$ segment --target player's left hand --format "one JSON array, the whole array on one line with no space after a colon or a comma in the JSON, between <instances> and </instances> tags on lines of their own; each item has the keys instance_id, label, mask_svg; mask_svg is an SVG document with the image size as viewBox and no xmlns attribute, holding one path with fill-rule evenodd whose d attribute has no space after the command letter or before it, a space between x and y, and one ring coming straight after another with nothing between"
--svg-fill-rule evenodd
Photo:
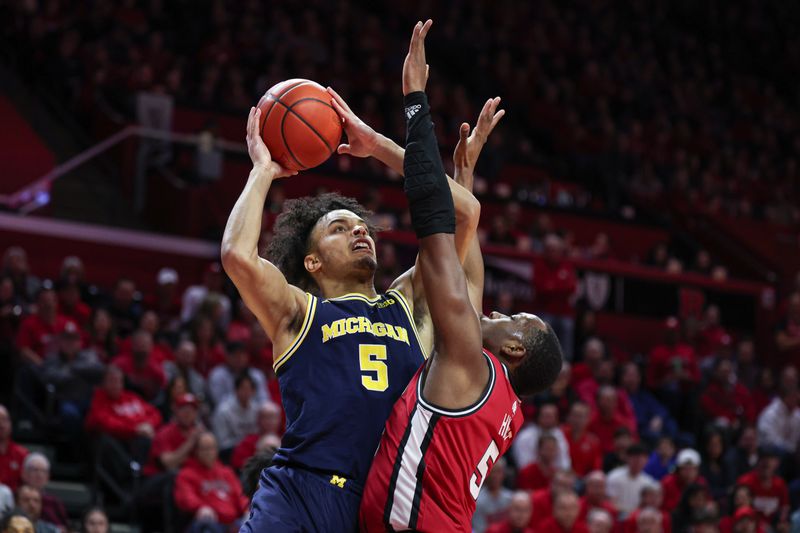
<instances>
[{"instance_id":1,"label":"player's left hand","mask_svg":"<svg viewBox=\"0 0 800 533\"><path fill-rule=\"evenodd\" d=\"M326 89L331 96L334 109L342 119L345 132L347 136L348 143L339 145L337 149L337 154L347 154L359 158L369 157L373 155L378 144L379 136L375 130L368 125L355 114L341 96L333 88L329 87Z\"/></svg>"},{"instance_id":2,"label":"player's left hand","mask_svg":"<svg viewBox=\"0 0 800 533\"><path fill-rule=\"evenodd\" d=\"M403 94L407 95L413 92L424 91L428 76L428 66L426 62L424 40L432 24L432 20L428 19L424 24L421 21L416 24L413 30L408 53L404 61L402 79Z\"/></svg>"},{"instance_id":3,"label":"player's left hand","mask_svg":"<svg viewBox=\"0 0 800 533\"><path fill-rule=\"evenodd\" d=\"M486 101L479 115L477 123L471 134L469 123L463 123L459 130L459 140L456 146L453 157L454 167L454 180L472 192L474 171L478 158L490 134L505 114L505 110L497 110L502 98L496 97Z\"/></svg>"}]
</instances>

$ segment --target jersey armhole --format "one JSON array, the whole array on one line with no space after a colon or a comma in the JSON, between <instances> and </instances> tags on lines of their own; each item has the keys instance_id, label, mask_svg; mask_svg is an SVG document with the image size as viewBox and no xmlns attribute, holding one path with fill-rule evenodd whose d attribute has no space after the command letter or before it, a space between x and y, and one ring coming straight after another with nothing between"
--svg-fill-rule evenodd
<instances>
[{"instance_id":1,"label":"jersey armhole","mask_svg":"<svg viewBox=\"0 0 800 533\"><path fill-rule=\"evenodd\" d=\"M423 384L427 375L427 366L423 369L419 379L417 381L417 400L425 409L445 417L454 418L459 418L471 415L479 411L489 399L494 389L497 378L495 367L488 355L484 351L483 353L490 370L490 376L486 386L482 395L474 404L462 409L450 409L437 406L427 401L423 397Z\"/></svg>"},{"instance_id":2,"label":"jersey armhole","mask_svg":"<svg viewBox=\"0 0 800 533\"><path fill-rule=\"evenodd\" d=\"M416 339L419 347L424 359L426 360L430 357L425 347L422 343L418 332L416 326L414 319L407 301L400 291L393 288L386 291L387 296L390 294L396 297L406 315Z\"/></svg>"},{"instance_id":3,"label":"jersey armhole","mask_svg":"<svg viewBox=\"0 0 800 533\"><path fill-rule=\"evenodd\" d=\"M273 363L273 368L276 373L297 350L303 342L311 328L317 304L317 299L311 293L306 293L307 299L306 313L302 324L295 338L287 348Z\"/></svg>"}]
</instances>

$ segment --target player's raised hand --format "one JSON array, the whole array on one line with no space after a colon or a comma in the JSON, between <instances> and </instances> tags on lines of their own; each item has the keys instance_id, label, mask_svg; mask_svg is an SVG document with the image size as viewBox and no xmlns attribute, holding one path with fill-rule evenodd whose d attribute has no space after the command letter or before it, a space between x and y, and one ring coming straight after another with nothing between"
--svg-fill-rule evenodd
<instances>
[{"instance_id":1,"label":"player's raised hand","mask_svg":"<svg viewBox=\"0 0 800 533\"><path fill-rule=\"evenodd\" d=\"M433 22L429 19L424 23L418 22L413 29L408 53L404 61L402 83L404 96L413 92L424 91L428 76L428 65L426 64L425 49L425 38Z\"/></svg>"},{"instance_id":2,"label":"player's raised hand","mask_svg":"<svg viewBox=\"0 0 800 533\"><path fill-rule=\"evenodd\" d=\"M337 149L337 154L347 154L357 157L369 157L373 155L378 143L379 135L368 125L355 114L341 96L332 88L328 86L327 91L331 95L333 107L342 119L345 132L347 136L348 143L339 145Z\"/></svg>"},{"instance_id":3,"label":"player's raised hand","mask_svg":"<svg viewBox=\"0 0 800 533\"><path fill-rule=\"evenodd\" d=\"M475 164L490 134L505 114L505 110L498 110L500 102L500 96L487 100L482 109L475 127L470 134L470 127L468 123L463 123L459 130L459 140L456 146L453 157L454 167L454 178L457 183L472 191Z\"/></svg>"},{"instance_id":4,"label":"player's raised hand","mask_svg":"<svg viewBox=\"0 0 800 533\"><path fill-rule=\"evenodd\" d=\"M253 164L254 168L258 168L263 169L272 174L272 178L278 178L290 176L297 174L297 171L289 170L284 168L278 163L273 160L269 151L262 139L259 129L261 110L251 106L247 124L246 142L249 155Z\"/></svg>"}]
</instances>

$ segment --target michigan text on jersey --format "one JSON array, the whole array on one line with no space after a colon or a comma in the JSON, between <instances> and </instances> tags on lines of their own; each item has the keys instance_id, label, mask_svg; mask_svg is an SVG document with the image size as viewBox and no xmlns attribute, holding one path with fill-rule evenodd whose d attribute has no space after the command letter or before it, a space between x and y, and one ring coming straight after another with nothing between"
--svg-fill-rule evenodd
<instances>
[{"instance_id":1,"label":"michigan text on jersey","mask_svg":"<svg viewBox=\"0 0 800 533\"><path fill-rule=\"evenodd\" d=\"M342 318L331 323L322 325L322 342L324 343L341 336L350 334L363 333L370 333L377 337L387 337L410 345L407 329L400 326L379 322L372 322L365 316Z\"/></svg>"}]
</instances>

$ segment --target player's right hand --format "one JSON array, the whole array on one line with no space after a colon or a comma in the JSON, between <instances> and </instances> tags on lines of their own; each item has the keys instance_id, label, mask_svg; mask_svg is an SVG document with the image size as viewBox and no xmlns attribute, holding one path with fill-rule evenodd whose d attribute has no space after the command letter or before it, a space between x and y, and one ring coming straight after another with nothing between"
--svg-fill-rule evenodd
<instances>
[{"instance_id":1,"label":"player's right hand","mask_svg":"<svg viewBox=\"0 0 800 533\"><path fill-rule=\"evenodd\" d=\"M340 144L337 149L337 154L347 154L359 158L369 157L373 155L378 144L379 136L375 130L368 125L355 114L341 96L333 88L329 87L326 89L331 96L334 109L339 115L343 122L343 126L348 140L347 144Z\"/></svg>"},{"instance_id":2,"label":"player's right hand","mask_svg":"<svg viewBox=\"0 0 800 533\"><path fill-rule=\"evenodd\" d=\"M284 168L278 163L272 159L271 155L262 138L259 129L261 110L252 106L248 118L246 140L249 155L253 164L254 169L261 169L271 174L271 178L279 178L296 175L297 171L289 170Z\"/></svg>"},{"instance_id":3,"label":"player's right hand","mask_svg":"<svg viewBox=\"0 0 800 533\"><path fill-rule=\"evenodd\" d=\"M426 63L425 48L424 44L425 38L432 24L432 20L428 19L425 23L419 22L414 27L409 47L409 51L404 61L402 79L403 94L407 95L413 92L424 91L428 76L428 66Z\"/></svg>"}]
</instances>

